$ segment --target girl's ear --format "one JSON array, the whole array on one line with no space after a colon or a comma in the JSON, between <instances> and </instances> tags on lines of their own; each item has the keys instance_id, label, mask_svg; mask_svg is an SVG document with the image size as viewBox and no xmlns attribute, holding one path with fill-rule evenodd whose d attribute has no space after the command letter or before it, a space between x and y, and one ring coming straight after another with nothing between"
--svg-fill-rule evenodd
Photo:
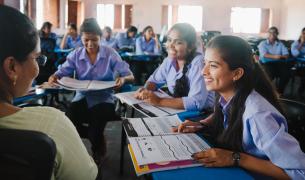
<instances>
[{"instance_id":1,"label":"girl's ear","mask_svg":"<svg viewBox=\"0 0 305 180\"><path fill-rule=\"evenodd\" d=\"M3 63L3 70L6 75L9 79L9 80L14 81L16 77L17 75L18 77L18 70L20 65L16 60L14 57L11 56L6 58L5 59Z\"/></svg>"},{"instance_id":2,"label":"girl's ear","mask_svg":"<svg viewBox=\"0 0 305 180\"><path fill-rule=\"evenodd\" d=\"M233 81L236 81L240 79L244 74L244 69L242 68L238 68L234 70Z\"/></svg>"}]
</instances>

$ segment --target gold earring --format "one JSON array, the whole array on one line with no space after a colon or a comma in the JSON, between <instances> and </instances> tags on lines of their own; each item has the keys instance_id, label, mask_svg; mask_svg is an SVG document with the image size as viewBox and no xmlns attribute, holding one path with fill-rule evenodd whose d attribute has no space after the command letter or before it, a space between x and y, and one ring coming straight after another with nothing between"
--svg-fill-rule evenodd
<instances>
[{"instance_id":1,"label":"gold earring","mask_svg":"<svg viewBox=\"0 0 305 180\"><path fill-rule=\"evenodd\" d=\"M15 87L17 80L17 76L14 76L13 84Z\"/></svg>"}]
</instances>

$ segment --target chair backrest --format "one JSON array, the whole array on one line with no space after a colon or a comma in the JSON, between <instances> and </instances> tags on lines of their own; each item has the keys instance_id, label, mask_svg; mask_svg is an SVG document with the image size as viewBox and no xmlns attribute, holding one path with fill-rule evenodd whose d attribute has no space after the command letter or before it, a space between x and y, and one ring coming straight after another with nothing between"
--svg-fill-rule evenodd
<instances>
[{"instance_id":1,"label":"chair backrest","mask_svg":"<svg viewBox=\"0 0 305 180\"><path fill-rule=\"evenodd\" d=\"M289 133L295 137L299 142L302 150L305 152L305 104L300 102L295 101L286 99L280 99L280 102L284 110L284 112L288 122L288 129Z\"/></svg>"},{"instance_id":2,"label":"chair backrest","mask_svg":"<svg viewBox=\"0 0 305 180\"><path fill-rule=\"evenodd\" d=\"M1 146L0 151L0 178L3 179L41 180L44 179L46 180L51 178L53 170L55 157L56 153L56 146L52 139L43 133L34 131L23 130L9 129L0 129L0 142Z\"/></svg>"}]
</instances>

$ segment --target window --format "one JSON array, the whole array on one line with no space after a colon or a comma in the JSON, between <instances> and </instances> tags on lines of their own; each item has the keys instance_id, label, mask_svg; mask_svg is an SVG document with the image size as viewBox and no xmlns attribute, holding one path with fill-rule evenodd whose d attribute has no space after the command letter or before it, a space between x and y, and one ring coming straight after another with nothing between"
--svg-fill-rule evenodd
<instances>
[{"instance_id":1,"label":"window","mask_svg":"<svg viewBox=\"0 0 305 180\"><path fill-rule=\"evenodd\" d=\"M43 15L44 11L43 13L44 5L43 0L37 0L36 3L36 25L37 29L40 29L42 25L44 20L43 16L44 14Z\"/></svg>"},{"instance_id":2,"label":"window","mask_svg":"<svg viewBox=\"0 0 305 180\"><path fill-rule=\"evenodd\" d=\"M201 6L193 6L183 5L179 6L175 5L165 5L163 6L162 7L162 18L161 22L162 26L165 26L170 27L174 24L176 23L180 23L185 22L190 24L194 27L196 31L201 31L202 29L202 14L203 14Z\"/></svg>"},{"instance_id":3,"label":"window","mask_svg":"<svg viewBox=\"0 0 305 180\"><path fill-rule=\"evenodd\" d=\"M261 16L262 12L260 8L245 8L235 7L231 9L231 25L230 25L233 32L234 33L260 33L261 29Z\"/></svg>"},{"instance_id":4,"label":"window","mask_svg":"<svg viewBox=\"0 0 305 180\"><path fill-rule=\"evenodd\" d=\"M59 27L59 10L60 0L36 0L36 25L37 29L40 29L42 25L45 21L49 21L53 26L52 27L53 29ZM29 4L32 1L28 1Z\"/></svg>"},{"instance_id":5,"label":"window","mask_svg":"<svg viewBox=\"0 0 305 180\"><path fill-rule=\"evenodd\" d=\"M132 21L131 17L132 15L132 5L128 5L122 4L124 5L104 4L97 4L97 20L101 28L103 28L106 26L117 29L123 29L127 28L131 25Z\"/></svg>"},{"instance_id":6,"label":"window","mask_svg":"<svg viewBox=\"0 0 305 180\"><path fill-rule=\"evenodd\" d=\"M24 5L24 0L20 0L20 12L23 13L24 13L24 7L25 3Z\"/></svg>"},{"instance_id":7,"label":"window","mask_svg":"<svg viewBox=\"0 0 305 180\"><path fill-rule=\"evenodd\" d=\"M178 21L179 23L184 22L191 24L196 30L197 31L201 31L202 29L202 7L200 6L179 6L178 9Z\"/></svg>"},{"instance_id":8,"label":"window","mask_svg":"<svg viewBox=\"0 0 305 180\"><path fill-rule=\"evenodd\" d=\"M97 4L97 20L101 28L105 28L103 27L108 26L112 28L113 28L114 22L114 5L112 4Z\"/></svg>"}]
</instances>

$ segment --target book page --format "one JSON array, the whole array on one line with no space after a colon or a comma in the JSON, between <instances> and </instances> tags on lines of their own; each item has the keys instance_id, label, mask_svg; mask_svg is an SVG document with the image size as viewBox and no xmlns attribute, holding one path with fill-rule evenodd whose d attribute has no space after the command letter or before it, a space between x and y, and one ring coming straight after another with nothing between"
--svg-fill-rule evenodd
<instances>
[{"instance_id":1,"label":"book page","mask_svg":"<svg viewBox=\"0 0 305 180\"><path fill-rule=\"evenodd\" d=\"M150 131L147 128L143 122L142 118L128 118L123 120L123 126L127 134L127 136L132 137L137 137L150 136L152 135Z\"/></svg>"},{"instance_id":2,"label":"book page","mask_svg":"<svg viewBox=\"0 0 305 180\"><path fill-rule=\"evenodd\" d=\"M118 93L114 95L123 102L128 104L129 105L138 104L144 102L143 100L136 99L134 96L136 92L137 91L131 91L133 92L130 92ZM171 96L170 96L164 92L162 91L155 91L154 93L161 98L171 98Z\"/></svg>"},{"instance_id":3,"label":"book page","mask_svg":"<svg viewBox=\"0 0 305 180\"><path fill-rule=\"evenodd\" d=\"M173 126L177 126L182 122L177 115L173 115L175 116L156 117L152 118L143 118L143 120L149 129L153 134L154 135L161 135L174 134L178 134L171 131Z\"/></svg>"},{"instance_id":4,"label":"book page","mask_svg":"<svg viewBox=\"0 0 305 180\"><path fill-rule=\"evenodd\" d=\"M88 90L99 90L111 88L115 86L115 81L104 81L92 80L89 85L88 88Z\"/></svg>"},{"instance_id":5,"label":"book page","mask_svg":"<svg viewBox=\"0 0 305 180\"><path fill-rule=\"evenodd\" d=\"M176 135L159 136L139 137L129 138L130 145L131 145L134 151L136 159L139 165L144 165L154 163L166 162L170 161L191 160L191 154L210 148L210 146L196 134L178 134Z\"/></svg>"},{"instance_id":6,"label":"book page","mask_svg":"<svg viewBox=\"0 0 305 180\"><path fill-rule=\"evenodd\" d=\"M158 107L151 105L147 103L143 102L144 103L135 104L139 106L133 106L137 109L143 112L149 116L147 117L152 117L156 116L157 117L170 115L170 114ZM150 113L146 113L147 110ZM153 114L154 116L150 115Z\"/></svg>"},{"instance_id":7,"label":"book page","mask_svg":"<svg viewBox=\"0 0 305 180\"><path fill-rule=\"evenodd\" d=\"M134 95L136 91L132 91L134 92L130 92L118 93L114 95L123 102L129 105L137 104L143 102L142 100L139 100L134 97Z\"/></svg>"},{"instance_id":8,"label":"book page","mask_svg":"<svg viewBox=\"0 0 305 180\"><path fill-rule=\"evenodd\" d=\"M68 77L63 77L59 80L57 80L57 84L62 87L67 89L74 90L84 90L88 88L89 84L90 81L86 80L79 80Z\"/></svg>"}]
</instances>

